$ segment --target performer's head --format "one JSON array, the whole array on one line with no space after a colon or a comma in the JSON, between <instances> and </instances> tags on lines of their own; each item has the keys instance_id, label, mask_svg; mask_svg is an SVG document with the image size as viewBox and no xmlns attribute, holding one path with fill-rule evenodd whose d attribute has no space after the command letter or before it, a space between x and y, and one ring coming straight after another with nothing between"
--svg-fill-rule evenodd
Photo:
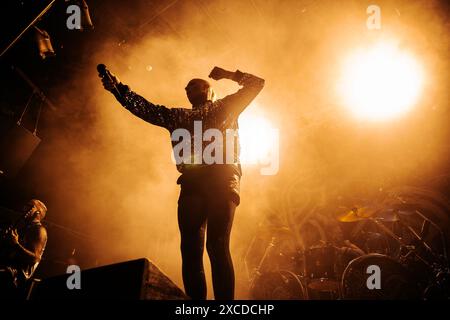
<instances>
[{"instance_id":1,"label":"performer's head","mask_svg":"<svg viewBox=\"0 0 450 320\"><path fill-rule=\"evenodd\" d=\"M215 94L208 81L201 79L191 79L185 88L188 99L194 108L199 107L209 100L214 101L215 97Z\"/></svg>"},{"instance_id":2,"label":"performer's head","mask_svg":"<svg viewBox=\"0 0 450 320\"><path fill-rule=\"evenodd\" d=\"M36 221L40 221L44 219L46 215L47 211L47 207L46 206L42 201L35 199L30 199L24 207L24 212L28 214L28 219L31 220Z\"/></svg>"}]
</instances>

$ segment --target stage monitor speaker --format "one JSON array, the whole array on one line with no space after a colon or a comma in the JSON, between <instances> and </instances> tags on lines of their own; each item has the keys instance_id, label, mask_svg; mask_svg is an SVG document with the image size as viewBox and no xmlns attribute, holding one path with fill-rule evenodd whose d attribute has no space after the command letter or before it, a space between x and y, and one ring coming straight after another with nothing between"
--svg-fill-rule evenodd
<instances>
[{"instance_id":1,"label":"stage monitor speaker","mask_svg":"<svg viewBox=\"0 0 450 320\"><path fill-rule=\"evenodd\" d=\"M184 300L189 299L180 288L179 288L161 271L151 262L147 259L144 258L85 270L80 273L81 289L69 289L67 285L67 280L72 274L70 273L44 279L37 283L30 296L30 300L59 299L109 299L154 300Z\"/></svg>"},{"instance_id":2,"label":"stage monitor speaker","mask_svg":"<svg viewBox=\"0 0 450 320\"><path fill-rule=\"evenodd\" d=\"M13 120L0 117L0 176L4 176L12 179L19 171L32 154L39 144L41 139L23 127L14 122Z\"/></svg>"}]
</instances>

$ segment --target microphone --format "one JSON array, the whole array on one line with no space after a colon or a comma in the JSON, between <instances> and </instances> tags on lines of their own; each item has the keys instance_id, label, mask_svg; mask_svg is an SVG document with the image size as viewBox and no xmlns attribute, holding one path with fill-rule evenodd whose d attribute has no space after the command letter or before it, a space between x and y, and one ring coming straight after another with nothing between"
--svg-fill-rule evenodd
<instances>
[{"instance_id":1,"label":"microphone","mask_svg":"<svg viewBox=\"0 0 450 320\"><path fill-rule=\"evenodd\" d=\"M97 70L101 76L105 76L107 71L106 66L103 64L98 64L97 66Z\"/></svg>"},{"instance_id":2,"label":"microphone","mask_svg":"<svg viewBox=\"0 0 450 320\"><path fill-rule=\"evenodd\" d=\"M106 67L104 64L98 64L97 66L97 70L101 78L105 78L114 83L114 89L112 92L117 99L120 100L122 99L122 96L116 85L113 80L110 72Z\"/></svg>"}]
</instances>

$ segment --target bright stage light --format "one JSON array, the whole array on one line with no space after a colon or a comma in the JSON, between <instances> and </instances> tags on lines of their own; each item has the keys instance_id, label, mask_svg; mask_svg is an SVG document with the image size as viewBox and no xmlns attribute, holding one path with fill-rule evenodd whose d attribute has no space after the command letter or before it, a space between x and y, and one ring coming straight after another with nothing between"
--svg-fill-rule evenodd
<instances>
[{"instance_id":1,"label":"bright stage light","mask_svg":"<svg viewBox=\"0 0 450 320\"><path fill-rule=\"evenodd\" d=\"M266 161L274 147L274 139L276 139L274 132L276 131L266 119L262 117L244 113L239 118L239 123L240 155L241 164L257 164Z\"/></svg>"},{"instance_id":2,"label":"bright stage light","mask_svg":"<svg viewBox=\"0 0 450 320\"><path fill-rule=\"evenodd\" d=\"M356 117L376 121L394 118L408 111L417 101L422 89L423 79L422 68L411 55L398 49L394 44L384 43L367 49L355 51L345 62L342 71L342 76L339 86L339 90L345 104Z\"/></svg>"}]
</instances>

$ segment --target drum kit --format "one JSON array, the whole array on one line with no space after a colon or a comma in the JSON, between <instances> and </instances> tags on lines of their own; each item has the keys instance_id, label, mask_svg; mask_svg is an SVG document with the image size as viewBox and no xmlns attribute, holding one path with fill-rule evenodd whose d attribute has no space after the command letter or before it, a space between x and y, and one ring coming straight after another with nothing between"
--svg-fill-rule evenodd
<instances>
[{"instance_id":1,"label":"drum kit","mask_svg":"<svg viewBox=\"0 0 450 320\"><path fill-rule=\"evenodd\" d=\"M360 299L382 299L386 300L399 299L450 299L450 267L446 249L448 240L439 226L414 206L403 203L388 206L374 205L347 210L337 217L337 221L353 227L354 233L352 239L357 239L358 246L346 241L346 246L328 242L301 248L301 245L292 247L299 248L288 253L279 250L287 240L283 240L275 233L265 251L263 257L250 275L250 294L253 299L313 300ZM374 266L378 270L379 284L376 288L368 285ZM277 263L272 265L273 258L278 259L282 255L290 264ZM296 242L295 232L291 231L291 242Z\"/></svg>"}]
</instances>

